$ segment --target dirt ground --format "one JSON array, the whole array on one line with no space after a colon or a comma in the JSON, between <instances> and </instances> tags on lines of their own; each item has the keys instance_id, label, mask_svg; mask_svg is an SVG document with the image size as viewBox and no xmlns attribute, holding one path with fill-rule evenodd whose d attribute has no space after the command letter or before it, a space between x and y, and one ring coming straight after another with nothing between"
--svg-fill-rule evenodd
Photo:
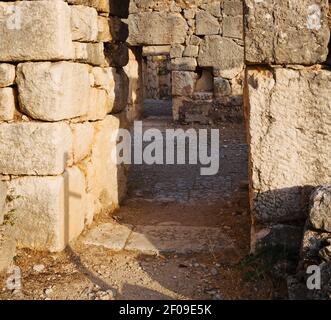
<instances>
[{"instance_id":1,"label":"dirt ground","mask_svg":"<svg viewBox=\"0 0 331 320\"><path fill-rule=\"evenodd\" d=\"M247 148L245 141L243 127L237 123L220 126L221 147L220 151L221 167L218 175L205 177L199 176L199 168L190 165L174 166L133 166L129 179L128 195L120 209L112 214L105 213L100 215L89 229L91 230L101 224L110 223L150 226L175 226L217 228L233 243L231 247L216 251L212 247L202 252L192 252L176 253L176 251L149 255L142 252L123 250L116 252L101 246L87 245L82 240L89 230L67 248L65 252L52 254L23 250L18 251L15 262L19 269L21 287L15 289L7 286L12 274L5 274L0 279L0 299L70 299L103 300L126 299L210 299L218 300L229 299L274 299L278 297L278 287L267 273L260 273L258 277L253 277L256 265L245 264L245 258L249 255L250 233L250 218L247 207L248 198L247 175ZM145 119L144 125L145 129L150 127L167 128L172 125L168 117L152 117ZM170 232L168 240L176 236Z\"/></svg>"}]
</instances>

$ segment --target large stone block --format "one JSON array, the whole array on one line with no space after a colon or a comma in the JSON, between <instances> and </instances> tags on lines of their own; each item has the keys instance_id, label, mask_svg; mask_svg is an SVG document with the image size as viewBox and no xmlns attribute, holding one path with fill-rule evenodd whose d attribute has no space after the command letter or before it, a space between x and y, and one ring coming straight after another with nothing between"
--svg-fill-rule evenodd
<instances>
[{"instance_id":1,"label":"large stone block","mask_svg":"<svg viewBox=\"0 0 331 320\"><path fill-rule=\"evenodd\" d=\"M99 31L98 24L98 16L97 11L93 8L80 5L71 6L71 19L72 39L76 41L89 42L94 42L97 40Z\"/></svg>"},{"instance_id":2,"label":"large stone block","mask_svg":"<svg viewBox=\"0 0 331 320\"><path fill-rule=\"evenodd\" d=\"M191 96L194 92L195 85L198 77L196 73L192 72L184 71L173 71L172 74L172 95L179 96Z\"/></svg>"},{"instance_id":3,"label":"large stone block","mask_svg":"<svg viewBox=\"0 0 331 320\"><path fill-rule=\"evenodd\" d=\"M3 224L4 216L6 213L6 205L7 189L7 185L5 182L1 181L0 182L0 225L2 225Z\"/></svg>"},{"instance_id":4,"label":"large stone block","mask_svg":"<svg viewBox=\"0 0 331 320\"><path fill-rule=\"evenodd\" d=\"M72 157L72 135L69 125L65 123L56 123L23 122L19 123L4 123L0 124L0 173L4 174L23 175L55 175L60 174L64 171L67 161L70 162Z\"/></svg>"},{"instance_id":5,"label":"large stone block","mask_svg":"<svg viewBox=\"0 0 331 320\"><path fill-rule=\"evenodd\" d=\"M97 43L91 43L73 42L75 54L74 52L74 60L78 62L88 63L89 64L97 66L106 66L107 64L105 57L104 50L104 43L101 42Z\"/></svg>"},{"instance_id":6,"label":"large stone block","mask_svg":"<svg viewBox=\"0 0 331 320\"><path fill-rule=\"evenodd\" d=\"M328 24L328 0L303 0L299 1L283 0L267 0L263 1L245 0L246 10L245 21L245 58L248 63L298 64L308 65L323 62L327 59L328 47L330 32Z\"/></svg>"},{"instance_id":7,"label":"large stone block","mask_svg":"<svg viewBox=\"0 0 331 320\"><path fill-rule=\"evenodd\" d=\"M94 143L92 148L91 157L83 162L84 170L86 174L87 183L88 215L87 221L91 222L93 218L94 214L106 209L111 210L118 206L120 200L120 196L119 192L121 183L125 183L120 175L120 171L113 156L113 152L116 156L116 139L120 123L116 117L108 115L104 120L95 122L94 124L95 132Z\"/></svg>"},{"instance_id":8,"label":"large stone block","mask_svg":"<svg viewBox=\"0 0 331 320\"><path fill-rule=\"evenodd\" d=\"M0 88L0 121L8 121L13 120L15 111L15 100L14 89L10 87L6 87L8 88Z\"/></svg>"},{"instance_id":9,"label":"large stone block","mask_svg":"<svg viewBox=\"0 0 331 320\"><path fill-rule=\"evenodd\" d=\"M39 250L59 251L63 250L70 240L75 239L83 230L86 210L85 176L77 167L73 167L66 170L63 175L52 177L21 177L10 181L9 186L12 201L8 203L9 208L15 215L14 222L15 234L19 247L29 248Z\"/></svg>"},{"instance_id":10,"label":"large stone block","mask_svg":"<svg viewBox=\"0 0 331 320\"><path fill-rule=\"evenodd\" d=\"M16 61L39 60L51 60L70 59L73 54L72 40L70 20L70 10L68 4L61 0L53 0L51 1L30 1L0 2L0 32L1 36L0 47L0 61Z\"/></svg>"},{"instance_id":11,"label":"large stone block","mask_svg":"<svg viewBox=\"0 0 331 320\"><path fill-rule=\"evenodd\" d=\"M105 13L109 13L110 9L110 1L115 1L113 0L68 0L66 1L70 4L77 5L82 5L95 8L98 12ZM124 0L126 1L128 0Z\"/></svg>"},{"instance_id":12,"label":"large stone block","mask_svg":"<svg viewBox=\"0 0 331 320\"><path fill-rule=\"evenodd\" d=\"M185 19L180 14L176 13L143 12L145 13L134 14L130 15L128 20L129 28L129 34L128 43L131 45L164 45L178 43L184 43L188 26Z\"/></svg>"},{"instance_id":13,"label":"large stone block","mask_svg":"<svg viewBox=\"0 0 331 320\"><path fill-rule=\"evenodd\" d=\"M211 14L205 11L199 11L196 15L196 34L199 35L216 35L218 34L220 29L220 25L218 19Z\"/></svg>"},{"instance_id":14,"label":"large stone block","mask_svg":"<svg viewBox=\"0 0 331 320\"><path fill-rule=\"evenodd\" d=\"M94 133L94 127L92 123L88 122L83 122L85 123L74 123L70 125L73 133L73 159L75 163L77 163L89 155L91 151L93 143Z\"/></svg>"},{"instance_id":15,"label":"large stone block","mask_svg":"<svg viewBox=\"0 0 331 320\"><path fill-rule=\"evenodd\" d=\"M35 119L50 121L56 121L81 116L86 114L88 105L88 97L90 85L89 78L89 67L83 64L67 62L58 62L54 63L48 62L41 62L39 63L27 63L19 64L17 68L17 80L19 96L19 103L21 111Z\"/></svg>"},{"instance_id":16,"label":"large stone block","mask_svg":"<svg viewBox=\"0 0 331 320\"><path fill-rule=\"evenodd\" d=\"M15 67L14 65L5 63L1 63L0 66L0 87L6 87L11 85L14 84L15 78Z\"/></svg>"},{"instance_id":17,"label":"large stone block","mask_svg":"<svg viewBox=\"0 0 331 320\"><path fill-rule=\"evenodd\" d=\"M205 39L200 48L198 59L198 65L202 67L214 67L220 70L229 70L237 68L242 68L244 61L244 49L239 45L230 39L221 37L222 36L206 36Z\"/></svg>"},{"instance_id":18,"label":"large stone block","mask_svg":"<svg viewBox=\"0 0 331 320\"><path fill-rule=\"evenodd\" d=\"M308 208L308 203L311 187L331 182L331 121L330 95L331 89L331 71L307 68L298 69L282 68L249 68L247 72L245 99L245 106L249 135L250 153L252 209L257 221L268 222L277 222L288 221L305 218Z\"/></svg>"}]
</instances>

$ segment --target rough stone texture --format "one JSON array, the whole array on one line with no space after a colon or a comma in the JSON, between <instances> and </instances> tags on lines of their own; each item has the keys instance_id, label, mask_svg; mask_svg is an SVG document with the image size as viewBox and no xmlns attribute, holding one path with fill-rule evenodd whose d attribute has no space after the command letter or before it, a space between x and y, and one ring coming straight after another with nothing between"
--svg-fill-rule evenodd
<instances>
[{"instance_id":1,"label":"rough stone texture","mask_svg":"<svg viewBox=\"0 0 331 320\"><path fill-rule=\"evenodd\" d=\"M15 78L15 66L11 64L3 63L1 63L0 66L0 87L6 87L11 85L14 84Z\"/></svg>"},{"instance_id":2,"label":"rough stone texture","mask_svg":"<svg viewBox=\"0 0 331 320\"><path fill-rule=\"evenodd\" d=\"M26 123L16 123L8 124L3 122L0 126L0 172L3 174L26 175L57 175L63 172L66 165L66 160L71 161L72 136L69 125L64 123L48 123L28 122Z\"/></svg>"},{"instance_id":3,"label":"rough stone texture","mask_svg":"<svg viewBox=\"0 0 331 320\"><path fill-rule=\"evenodd\" d=\"M14 89L10 87L5 87L7 88L0 88L0 121L8 121L13 120L15 111L15 100Z\"/></svg>"},{"instance_id":4,"label":"rough stone texture","mask_svg":"<svg viewBox=\"0 0 331 320\"><path fill-rule=\"evenodd\" d=\"M1 181L0 182L0 225L2 225L4 218L5 213L6 215L6 204L7 190L7 186L5 182Z\"/></svg>"},{"instance_id":5,"label":"rough stone texture","mask_svg":"<svg viewBox=\"0 0 331 320\"><path fill-rule=\"evenodd\" d=\"M128 43L131 45L165 45L175 43L184 43L186 34L188 27L184 18L179 13L172 13L144 12L142 13L130 15L128 20L129 28L129 34Z\"/></svg>"},{"instance_id":6,"label":"rough stone texture","mask_svg":"<svg viewBox=\"0 0 331 320\"><path fill-rule=\"evenodd\" d=\"M72 36L72 40L86 42L96 42L98 35L98 16L97 11L93 8L88 7L79 5L75 6L71 6L71 22Z\"/></svg>"},{"instance_id":7,"label":"rough stone texture","mask_svg":"<svg viewBox=\"0 0 331 320\"><path fill-rule=\"evenodd\" d=\"M172 59L171 63L172 69L172 70L177 71L195 71L197 67L197 63L196 59L189 57L185 57L181 58Z\"/></svg>"},{"instance_id":8,"label":"rough stone texture","mask_svg":"<svg viewBox=\"0 0 331 320\"><path fill-rule=\"evenodd\" d=\"M74 52L74 60L78 62L81 62L90 64L96 66L107 66L106 58L104 52L104 43L89 43L73 42L75 54Z\"/></svg>"},{"instance_id":9,"label":"rough stone texture","mask_svg":"<svg viewBox=\"0 0 331 320\"><path fill-rule=\"evenodd\" d=\"M50 121L56 121L81 116L87 114L88 102L88 97L90 84L89 79L89 69L87 65L68 62L58 62L54 63L48 62L43 62L39 63L27 63L19 64L17 68L17 79L20 109L25 113L35 119Z\"/></svg>"},{"instance_id":10,"label":"rough stone texture","mask_svg":"<svg viewBox=\"0 0 331 320\"><path fill-rule=\"evenodd\" d=\"M88 156L91 151L93 143L94 131L94 127L92 123L88 122L83 123L71 124L71 128L73 133L73 159L75 163L77 163L83 159L87 156Z\"/></svg>"},{"instance_id":11,"label":"rough stone texture","mask_svg":"<svg viewBox=\"0 0 331 320\"><path fill-rule=\"evenodd\" d=\"M330 32L327 19L328 9L328 0L303 0L299 1L281 0L267 0L263 1L245 0L246 9L245 26L245 40L246 54L245 58L248 63L301 64L306 65L324 62L327 57Z\"/></svg>"},{"instance_id":12,"label":"rough stone texture","mask_svg":"<svg viewBox=\"0 0 331 320\"><path fill-rule=\"evenodd\" d=\"M15 255L16 251L16 244L15 239L13 236L13 231L11 227L9 226L0 226L0 273L6 271L13 263L13 259Z\"/></svg>"},{"instance_id":13,"label":"rough stone texture","mask_svg":"<svg viewBox=\"0 0 331 320\"><path fill-rule=\"evenodd\" d=\"M192 72L184 71L173 71L172 74L172 94L175 96L189 96L193 94L194 92L194 88L196 81L197 77L196 73Z\"/></svg>"},{"instance_id":14,"label":"rough stone texture","mask_svg":"<svg viewBox=\"0 0 331 320\"><path fill-rule=\"evenodd\" d=\"M196 34L199 35L216 35L219 33L220 25L217 18L205 11L199 11L196 15Z\"/></svg>"},{"instance_id":15,"label":"rough stone texture","mask_svg":"<svg viewBox=\"0 0 331 320\"><path fill-rule=\"evenodd\" d=\"M123 195L119 194L120 190L119 186L123 182L119 168L114 161L113 155L114 151L116 156L116 143L117 131L120 124L118 119L113 116L107 116L104 120L95 122L94 125L95 134L93 148L92 146L91 156L82 162L83 169L86 175L87 183L87 208L88 206L87 220L90 224L94 215L98 213L102 210L113 209L118 206L120 199Z\"/></svg>"},{"instance_id":16,"label":"rough stone texture","mask_svg":"<svg viewBox=\"0 0 331 320\"><path fill-rule=\"evenodd\" d=\"M104 119L105 116L112 111L114 105L114 101L113 101L105 90L96 88L91 88L90 90L89 99L89 103L87 115L87 119L93 121L100 120Z\"/></svg>"},{"instance_id":17,"label":"rough stone texture","mask_svg":"<svg viewBox=\"0 0 331 320\"><path fill-rule=\"evenodd\" d=\"M303 68L296 70L288 68L249 68L247 72L246 87L246 104L245 109L249 133L251 182L251 205L256 220L266 222L279 222L300 219L304 219L308 208L308 200L311 187L330 182L331 178L331 121L330 95L331 89L331 71L317 68Z\"/></svg>"},{"instance_id":18,"label":"rough stone texture","mask_svg":"<svg viewBox=\"0 0 331 320\"><path fill-rule=\"evenodd\" d=\"M242 68L244 61L244 52L243 48L230 39L224 38L220 36L206 36L204 42L203 42L199 52L198 61L199 66L206 67L213 67L217 68L221 70L227 70L235 68Z\"/></svg>"},{"instance_id":19,"label":"rough stone texture","mask_svg":"<svg viewBox=\"0 0 331 320\"><path fill-rule=\"evenodd\" d=\"M0 32L1 36L0 49L0 61L16 61L39 60L52 60L69 59L73 56L73 52L70 19L70 10L68 4L61 0L54 0L50 1L32 1L0 2Z\"/></svg>"},{"instance_id":20,"label":"rough stone texture","mask_svg":"<svg viewBox=\"0 0 331 320\"><path fill-rule=\"evenodd\" d=\"M31 248L39 250L60 251L64 249L67 244L81 233L84 227L84 221L86 214L85 178L82 172L76 166L66 170L65 174L54 177L23 177L15 179L9 182L9 187L12 191L12 200L9 204L9 208L14 212L15 216L14 222L15 234L19 246Z\"/></svg>"},{"instance_id":21,"label":"rough stone texture","mask_svg":"<svg viewBox=\"0 0 331 320\"><path fill-rule=\"evenodd\" d=\"M319 230L326 232L331 232L331 186L324 186L316 189L311 198L311 206L309 216L309 220L312 227Z\"/></svg>"}]
</instances>

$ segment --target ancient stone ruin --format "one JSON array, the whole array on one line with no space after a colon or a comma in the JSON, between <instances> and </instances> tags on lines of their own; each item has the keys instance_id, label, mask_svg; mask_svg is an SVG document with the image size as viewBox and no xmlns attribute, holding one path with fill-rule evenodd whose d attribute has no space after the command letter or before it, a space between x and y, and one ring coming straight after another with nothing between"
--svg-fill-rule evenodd
<instances>
[{"instance_id":1,"label":"ancient stone ruin","mask_svg":"<svg viewBox=\"0 0 331 320\"><path fill-rule=\"evenodd\" d=\"M272 246L280 246L301 252L301 269L310 258L317 263L328 263L325 268L330 271L331 204L330 197L331 167L331 112L330 5L328 0L130 0L31 0L27 1L0 1L0 271L5 270L12 262L16 250L27 249L50 252L60 252L87 229L100 214L116 212L130 187L128 165L117 165L112 155L117 149L117 133L120 128L132 129L134 121L142 119L145 99L166 100L171 104L172 121L178 125L220 127L230 124L245 125L248 160L243 170L248 170L249 195L247 208L251 217L250 253ZM313 254L307 237L320 242ZM302 277L298 276L292 282L299 288L302 284ZM322 209L319 202L321 197L326 200Z\"/></svg>"}]
</instances>

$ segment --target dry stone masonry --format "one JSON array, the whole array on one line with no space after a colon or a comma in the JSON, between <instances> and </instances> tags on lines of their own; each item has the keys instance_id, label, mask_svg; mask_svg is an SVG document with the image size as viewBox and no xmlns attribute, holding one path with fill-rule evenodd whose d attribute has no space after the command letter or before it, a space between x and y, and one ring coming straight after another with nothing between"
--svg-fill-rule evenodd
<instances>
[{"instance_id":1,"label":"dry stone masonry","mask_svg":"<svg viewBox=\"0 0 331 320\"><path fill-rule=\"evenodd\" d=\"M125 43L129 31L120 18L126 18L128 5L119 5L118 1L94 0L45 0L41 1L0 1L0 185L0 223L1 227L0 250L8 248L3 245L8 234L3 230L10 228L12 236L19 246L41 250L60 251L73 239L78 236L100 211L116 209L125 192L126 168L113 164L111 154L116 148L114 138L118 129L127 125L127 118L134 119L139 115L140 84L136 59Z\"/></svg>"},{"instance_id":2,"label":"dry stone masonry","mask_svg":"<svg viewBox=\"0 0 331 320\"><path fill-rule=\"evenodd\" d=\"M327 15L329 10L328 0L280 1L267 0L263 1L245 0L245 59L247 64L245 90L245 109L250 150L250 173L251 205L253 216L253 248L265 244L264 240L272 235L275 230L282 230L282 235L276 239L284 245L298 247L298 242L285 241L289 233L293 233L293 226L302 226L308 214L308 200L313 187L331 182L331 121L331 107L330 103L331 83L331 68L326 64L330 34ZM298 236L302 234L301 228L297 228Z\"/></svg>"},{"instance_id":3,"label":"dry stone masonry","mask_svg":"<svg viewBox=\"0 0 331 320\"><path fill-rule=\"evenodd\" d=\"M130 4L130 13L128 21L129 29L129 36L128 43L132 46L144 47L144 56L168 55L171 59L173 111L173 119L188 122L194 122L207 123L222 120L232 120L236 121L241 119L243 70L244 66L243 31L243 5L242 0L202 0L182 1L178 0L160 1L148 1L132 0Z\"/></svg>"}]
</instances>

